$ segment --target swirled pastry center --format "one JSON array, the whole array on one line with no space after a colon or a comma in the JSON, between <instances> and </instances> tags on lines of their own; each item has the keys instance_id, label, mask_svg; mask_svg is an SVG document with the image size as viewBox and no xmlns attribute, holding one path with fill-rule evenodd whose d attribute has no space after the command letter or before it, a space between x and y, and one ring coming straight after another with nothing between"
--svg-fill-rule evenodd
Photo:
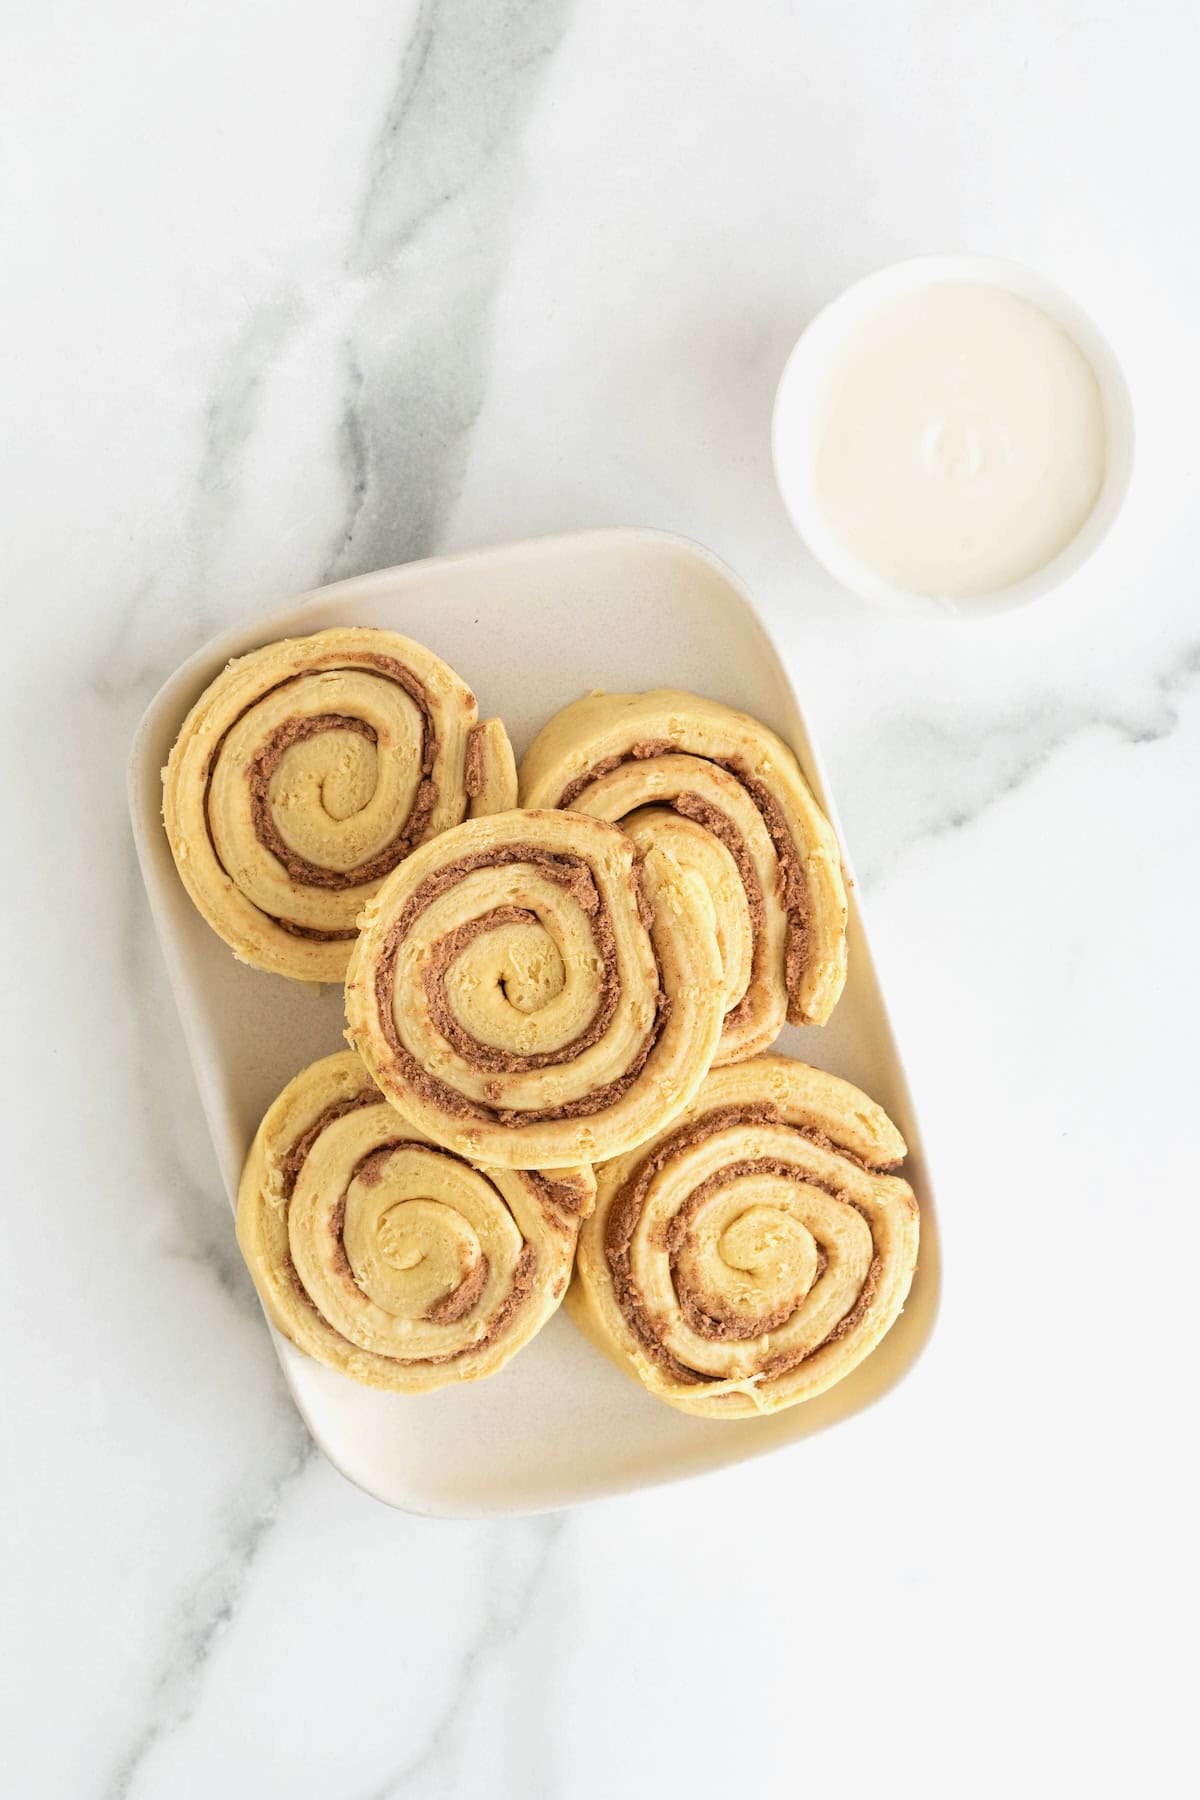
<instances>
[{"instance_id":1,"label":"swirled pastry center","mask_svg":"<svg viewBox=\"0 0 1200 1800\"><path fill-rule=\"evenodd\" d=\"M769 1380L788 1372L850 1330L870 1304L880 1266L869 1219L837 1178L835 1155L860 1168L851 1152L834 1148L820 1135L784 1123L772 1103L716 1108L663 1140L632 1175L609 1214L604 1247L619 1308L649 1356L678 1381L687 1384L754 1378ZM728 1146L744 1140L751 1131L763 1153L729 1159Z\"/></svg>"},{"instance_id":2,"label":"swirled pastry center","mask_svg":"<svg viewBox=\"0 0 1200 1800\"><path fill-rule=\"evenodd\" d=\"M384 942L375 973L378 1016L387 1047L413 1088L451 1114L515 1125L591 1114L608 1106L635 1082L664 1024L668 1005L660 990L625 1023L620 1075L552 1107L500 1105L501 1090L485 1078L529 1074L574 1063L605 1038L618 1018L621 984L617 943L608 907L584 859L519 843L478 851L437 870L409 899ZM402 1034L413 1025L402 999L409 976L405 963L407 939L423 919L428 940L419 976L430 1033L484 1080L477 1098L441 1080L410 1049ZM510 904L486 904L491 888L479 879L480 912L472 912L475 879L499 868L509 871ZM470 916L455 924L456 910Z\"/></svg>"},{"instance_id":3,"label":"swirled pastry center","mask_svg":"<svg viewBox=\"0 0 1200 1800\"><path fill-rule=\"evenodd\" d=\"M341 928L318 923L322 901L305 902L302 890L346 895L384 877L423 839L439 797L433 774L439 747L432 709L423 683L396 658L363 652L350 664L331 657L255 697L217 742L209 759L204 804L209 837L219 863L247 896L287 932L323 941L355 938L352 918ZM240 845L253 839L270 859L256 866Z\"/></svg>"},{"instance_id":4,"label":"swirled pastry center","mask_svg":"<svg viewBox=\"0 0 1200 1800\"><path fill-rule=\"evenodd\" d=\"M439 1146L389 1106L354 1052L339 1052L302 1069L269 1107L249 1149L238 1191L238 1241L270 1321L302 1352L368 1386L415 1394L494 1374L536 1335L565 1295L581 1224L594 1204L595 1180L589 1168L565 1167L554 1176L487 1166Z\"/></svg>"},{"instance_id":5,"label":"swirled pastry center","mask_svg":"<svg viewBox=\"0 0 1200 1800\"><path fill-rule=\"evenodd\" d=\"M289 1197L287 1228L291 1282L313 1311L350 1346L387 1359L441 1364L483 1350L505 1330L534 1290L538 1255L498 1199L487 1177L449 1152L402 1138L378 1145L356 1162L341 1193L330 1192L327 1168L310 1168L314 1150L343 1117L365 1106L383 1106L377 1089L329 1107L293 1147L284 1164L284 1188ZM444 1331L476 1315L465 1341L446 1349Z\"/></svg>"}]
</instances>

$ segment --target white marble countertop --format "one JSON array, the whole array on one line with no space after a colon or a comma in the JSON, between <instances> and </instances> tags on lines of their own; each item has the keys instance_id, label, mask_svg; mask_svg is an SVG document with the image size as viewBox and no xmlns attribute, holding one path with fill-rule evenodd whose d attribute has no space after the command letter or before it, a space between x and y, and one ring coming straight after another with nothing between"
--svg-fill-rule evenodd
<instances>
[{"instance_id":1,"label":"white marble countertop","mask_svg":"<svg viewBox=\"0 0 1200 1800\"><path fill-rule=\"evenodd\" d=\"M693 0L319 5L68 0L7 10L4 484L5 840L10 852L6 1243L0 1309L3 1515L2 1786L12 1796L569 1796L670 1792L1172 1795L1183 1791L1183 1665L1170 1651L1189 1538L1180 1419L1194 1420L1190 1310L1178 1291L1195 1254L1196 829L1200 717L1195 405L1200 367L1198 15L1180 0L1134 6ZM612 521L689 533L725 556L755 590L826 750L941 1180L943 1315L924 1363L880 1408L755 1467L558 1517L452 1525L391 1513L347 1485L313 1450L287 1396L234 1240L133 862L121 777L132 724L165 673L209 635L324 579L437 551ZM1079 294L1124 356L1139 418L1139 463L1127 512L1102 556L1058 599L973 627L886 621L841 598L791 538L770 479L766 430L774 381L803 320L851 278L895 257L951 247L1025 259Z\"/></svg>"}]
</instances>

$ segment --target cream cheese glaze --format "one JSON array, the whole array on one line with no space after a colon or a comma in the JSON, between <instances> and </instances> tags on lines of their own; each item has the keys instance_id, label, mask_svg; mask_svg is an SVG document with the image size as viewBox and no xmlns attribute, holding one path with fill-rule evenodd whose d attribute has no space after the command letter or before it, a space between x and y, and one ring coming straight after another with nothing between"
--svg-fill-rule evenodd
<instances>
[{"instance_id":1,"label":"cream cheese glaze","mask_svg":"<svg viewBox=\"0 0 1200 1800\"><path fill-rule=\"evenodd\" d=\"M846 338L831 366L817 410L813 474L815 502L826 528L843 548L896 588L939 597L965 598L1006 588L1045 567L1075 537L1097 502L1106 472L1106 429L1102 397L1094 370L1070 335L1038 305L1002 288L979 281L942 281L880 303Z\"/></svg>"}]
</instances>

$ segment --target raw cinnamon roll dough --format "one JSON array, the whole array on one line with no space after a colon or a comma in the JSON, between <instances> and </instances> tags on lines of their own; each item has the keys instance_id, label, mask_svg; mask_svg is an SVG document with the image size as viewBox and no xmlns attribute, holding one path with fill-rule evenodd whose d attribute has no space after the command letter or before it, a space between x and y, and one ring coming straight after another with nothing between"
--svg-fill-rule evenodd
<instances>
[{"instance_id":1,"label":"raw cinnamon roll dough","mask_svg":"<svg viewBox=\"0 0 1200 1800\"><path fill-rule=\"evenodd\" d=\"M689 1109L650 1142L599 1169L597 1205L582 1231L567 1307L574 1320L603 1351L656 1395L683 1411L716 1418L752 1417L812 1398L846 1376L880 1341L903 1308L917 1261L919 1209L909 1184L886 1171L903 1160L904 1140L881 1108L848 1083L785 1057L766 1056L711 1072Z\"/></svg>"},{"instance_id":2,"label":"raw cinnamon roll dough","mask_svg":"<svg viewBox=\"0 0 1200 1800\"><path fill-rule=\"evenodd\" d=\"M702 876L711 893L722 950L725 1021L717 1064L743 1059L772 1043L785 1021L800 1025L827 1021L844 986L846 901L836 837L803 778L794 755L779 737L749 715L684 692L662 689L643 694L592 695L564 708L540 732L520 765L521 805L566 808L619 823L643 851L656 844Z\"/></svg>"},{"instance_id":3,"label":"raw cinnamon roll dough","mask_svg":"<svg viewBox=\"0 0 1200 1800\"><path fill-rule=\"evenodd\" d=\"M586 1168L551 1175L480 1168L435 1145L387 1104L355 1053L343 1052L312 1064L290 1083L266 1114L247 1159L239 1188L237 1234L244 1257L271 1321L301 1350L365 1385L415 1393L494 1374L530 1340L557 1308L567 1285L580 1219L593 1202L595 1180Z\"/></svg>"},{"instance_id":4,"label":"raw cinnamon roll dough","mask_svg":"<svg viewBox=\"0 0 1200 1800\"><path fill-rule=\"evenodd\" d=\"M605 822L556 811L514 811L466 823L419 849L390 877L367 907L346 984L348 1034L393 1105L435 1139L465 1156L499 1166L551 1168L602 1160L645 1140L688 1104L710 1064L722 1025L724 993L711 899L705 881L664 847L653 846L642 861L629 837Z\"/></svg>"},{"instance_id":5,"label":"raw cinnamon roll dough","mask_svg":"<svg viewBox=\"0 0 1200 1800\"><path fill-rule=\"evenodd\" d=\"M365 628L338 628L266 646L229 664L196 703L182 728L164 773L164 821L179 873L197 908L242 961L297 979L341 981L345 975L359 912L384 878L416 846L464 819L515 804L515 763L501 722L479 722L475 697L451 668L422 646L395 633Z\"/></svg>"}]
</instances>

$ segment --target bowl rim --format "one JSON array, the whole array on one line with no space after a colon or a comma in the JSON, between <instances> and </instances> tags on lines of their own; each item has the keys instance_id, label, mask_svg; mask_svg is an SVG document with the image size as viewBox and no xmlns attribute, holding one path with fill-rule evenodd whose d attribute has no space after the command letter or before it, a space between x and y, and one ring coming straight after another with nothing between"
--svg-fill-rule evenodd
<instances>
[{"instance_id":1,"label":"bowl rim","mask_svg":"<svg viewBox=\"0 0 1200 1800\"><path fill-rule=\"evenodd\" d=\"M810 319L790 351L777 386L771 422L771 450L777 485L790 522L812 556L840 586L859 598L890 611L947 619L981 618L1022 606L1055 590L1083 567L1107 536L1123 506L1132 477L1135 437L1132 401L1124 371L1107 336L1070 294L1034 269L1009 259L965 253L942 253L905 259L877 269L844 288ZM1092 367L1100 389L1106 428L1106 471L1095 505L1075 534L1049 562L1008 586L963 598L939 597L891 583L844 547L825 526L816 503L811 475L811 434L796 422L808 413L836 352L856 326L889 299L935 284L967 281L996 287L1034 303L1066 331Z\"/></svg>"}]
</instances>

